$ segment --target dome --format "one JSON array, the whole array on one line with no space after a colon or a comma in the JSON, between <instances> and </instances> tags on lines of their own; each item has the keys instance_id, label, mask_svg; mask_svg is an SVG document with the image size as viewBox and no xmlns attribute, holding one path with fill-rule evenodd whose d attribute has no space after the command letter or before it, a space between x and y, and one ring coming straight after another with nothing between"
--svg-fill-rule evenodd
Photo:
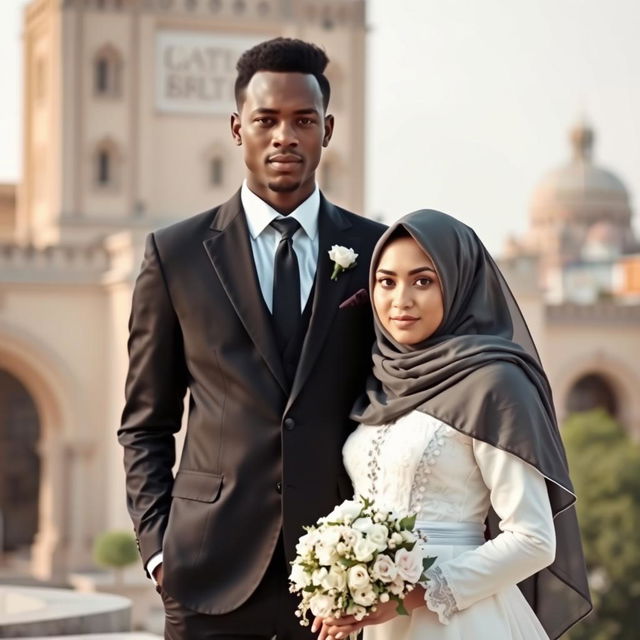
<instances>
[{"instance_id":1,"label":"dome","mask_svg":"<svg viewBox=\"0 0 640 640\"><path fill-rule=\"evenodd\" d=\"M590 260L601 260L612 259L620 255L623 239L621 236L619 228L607 221L601 221L591 226L587 232L582 251L583 258Z\"/></svg>"},{"instance_id":2,"label":"dome","mask_svg":"<svg viewBox=\"0 0 640 640\"><path fill-rule=\"evenodd\" d=\"M541 180L534 193L531 212L533 224L548 224L562 221L590 226L600 221L607 220L623 227L630 227L631 214L629 195L625 186L619 178L609 171L595 165L592 160L594 137L593 129L584 124L579 124L571 131L570 138L573 150L572 160L564 166L550 172Z\"/></svg>"}]
</instances>

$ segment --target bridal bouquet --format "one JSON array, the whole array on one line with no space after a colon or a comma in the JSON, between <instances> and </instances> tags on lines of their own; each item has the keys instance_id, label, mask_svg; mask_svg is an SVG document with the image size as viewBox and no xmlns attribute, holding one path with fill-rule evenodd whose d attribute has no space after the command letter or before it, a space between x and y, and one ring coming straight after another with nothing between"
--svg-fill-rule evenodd
<instances>
[{"instance_id":1,"label":"bridal bouquet","mask_svg":"<svg viewBox=\"0 0 640 640\"><path fill-rule=\"evenodd\" d=\"M398 613L408 614L402 602L407 593L414 589L416 583L426 581L425 572L436 558L424 558L418 544L419 536L414 530L416 515L403 515L378 509L371 500L361 497L353 500L346 500L326 516L320 518L314 526L305 527L306 534L301 537L296 547L297 557L291 564L290 592L300 594L301 600L296 612L302 626L308 626L307 612L323 618L353 615L359 622L380 603L396 601Z\"/></svg>"}]
</instances>

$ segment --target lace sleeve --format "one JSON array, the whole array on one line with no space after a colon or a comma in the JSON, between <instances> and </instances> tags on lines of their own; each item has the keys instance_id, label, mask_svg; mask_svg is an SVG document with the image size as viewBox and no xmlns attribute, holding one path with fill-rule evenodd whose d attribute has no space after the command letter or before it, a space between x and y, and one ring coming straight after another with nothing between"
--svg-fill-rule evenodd
<instances>
[{"instance_id":1,"label":"lace sleeve","mask_svg":"<svg viewBox=\"0 0 640 640\"><path fill-rule=\"evenodd\" d=\"M457 603L453 594L442 571L438 566L427 571L428 582L425 585L425 601L428 608L438 615L440 623L447 625L452 615L458 611Z\"/></svg>"}]
</instances>

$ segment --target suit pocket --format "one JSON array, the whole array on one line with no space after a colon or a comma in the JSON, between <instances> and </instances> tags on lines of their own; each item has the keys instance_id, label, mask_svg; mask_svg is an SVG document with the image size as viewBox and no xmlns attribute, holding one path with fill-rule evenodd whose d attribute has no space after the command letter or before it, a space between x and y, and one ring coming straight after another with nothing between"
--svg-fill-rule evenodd
<instances>
[{"instance_id":1,"label":"suit pocket","mask_svg":"<svg viewBox=\"0 0 640 640\"><path fill-rule=\"evenodd\" d=\"M223 481L223 475L204 472L185 470L179 470L175 477L171 495L175 498L181 498L200 502L211 503L215 502L219 497L221 492Z\"/></svg>"}]
</instances>

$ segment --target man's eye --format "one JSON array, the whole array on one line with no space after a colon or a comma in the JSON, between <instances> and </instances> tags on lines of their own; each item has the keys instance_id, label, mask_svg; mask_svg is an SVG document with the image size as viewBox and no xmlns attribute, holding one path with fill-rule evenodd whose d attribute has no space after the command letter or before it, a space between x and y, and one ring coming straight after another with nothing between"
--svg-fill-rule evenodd
<instances>
[{"instance_id":1,"label":"man's eye","mask_svg":"<svg viewBox=\"0 0 640 640\"><path fill-rule=\"evenodd\" d=\"M265 118L256 118L255 122L263 126L269 126L273 123L273 119L264 117Z\"/></svg>"},{"instance_id":2,"label":"man's eye","mask_svg":"<svg viewBox=\"0 0 640 640\"><path fill-rule=\"evenodd\" d=\"M298 122L299 122L300 125L304 126L308 126L314 124L315 121L313 119L309 118L300 118Z\"/></svg>"}]
</instances>

